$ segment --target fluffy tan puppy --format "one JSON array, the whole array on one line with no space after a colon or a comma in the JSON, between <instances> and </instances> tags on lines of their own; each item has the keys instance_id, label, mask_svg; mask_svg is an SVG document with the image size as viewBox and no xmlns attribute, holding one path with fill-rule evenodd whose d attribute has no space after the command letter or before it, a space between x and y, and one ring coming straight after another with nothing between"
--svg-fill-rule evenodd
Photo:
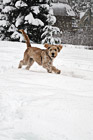
<instances>
[{"instance_id":1,"label":"fluffy tan puppy","mask_svg":"<svg viewBox=\"0 0 93 140\"><path fill-rule=\"evenodd\" d=\"M26 69L29 70L31 66L32 66L34 62L37 62L38 64L43 66L43 69L44 67L47 71L47 72L51 73L54 72L58 74L62 73L61 72L60 70L53 66L53 62L54 58L58 55L58 51L59 53L62 48L62 45L54 45L46 44L43 46L47 49L41 49L36 47L32 47L30 43L29 37L27 35L24 31L23 29L22 29L18 31L22 32L23 35L25 39L27 46L27 48L25 52L24 51L24 56L23 60L20 61L18 68L22 68L22 65L27 65Z\"/></svg>"}]
</instances>

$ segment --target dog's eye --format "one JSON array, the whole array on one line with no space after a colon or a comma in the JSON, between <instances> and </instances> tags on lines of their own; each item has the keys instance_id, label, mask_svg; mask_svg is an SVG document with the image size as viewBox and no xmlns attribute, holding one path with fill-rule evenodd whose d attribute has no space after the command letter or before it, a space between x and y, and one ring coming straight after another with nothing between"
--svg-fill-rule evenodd
<instances>
[{"instance_id":1,"label":"dog's eye","mask_svg":"<svg viewBox=\"0 0 93 140\"><path fill-rule=\"evenodd\" d=\"M49 50L52 51L52 49Z\"/></svg>"},{"instance_id":2,"label":"dog's eye","mask_svg":"<svg viewBox=\"0 0 93 140\"><path fill-rule=\"evenodd\" d=\"M57 51L56 48L55 51Z\"/></svg>"}]
</instances>

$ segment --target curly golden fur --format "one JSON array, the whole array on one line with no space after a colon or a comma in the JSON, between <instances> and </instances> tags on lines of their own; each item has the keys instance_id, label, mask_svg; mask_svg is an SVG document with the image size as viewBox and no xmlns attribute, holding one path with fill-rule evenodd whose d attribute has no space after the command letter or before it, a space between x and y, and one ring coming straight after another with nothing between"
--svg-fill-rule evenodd
<instances>
[{"instance_id":1,"label":"curly golden fur","mask_svg":"<svg viewBox=\"0 0 93 140\"><path fill-rule=\"evenodd\" d=\"M27 35L24 31L23 29L22 29L18 31L22 32L23 35L25 39L27 46L27 48L25 52L24 51L24 56L23 60L20 61L19 66L18 68L22 68L22 65L27 65L26 69L29 70L31 66L32 66L34 62L37 62L38 64L43 66L43 69L44 67L47 71L47 72L51 73L54 72L58 74L62 73L61 72L60 70L53 66L53 62L54 58L58 55L58 51L59 53L62 48L62 45L54 45L46 44L43 46L47 49L41 49L36 47L32 47L30 43L29 37Z\"/></svg>"}]
</instances>

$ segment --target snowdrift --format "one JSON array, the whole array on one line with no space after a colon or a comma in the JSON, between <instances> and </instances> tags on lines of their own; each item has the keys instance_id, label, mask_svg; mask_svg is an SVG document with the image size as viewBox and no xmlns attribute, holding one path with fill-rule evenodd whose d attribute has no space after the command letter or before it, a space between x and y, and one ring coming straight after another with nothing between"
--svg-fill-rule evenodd
<instances>
[{"instance_id":1,"label":"snowdrift","mask_svg":"<svg viewBox=\"0 0 93 140\"><path fill-rule=\"evenodd\" d=\"M68 45L64 45L63 49L54 62L55 67L56 66L63 71L60 75L47 73L45 69L35 63L28 72L24 66L21 70L17 68L20 60L23 58L23 54L26 48L26 43L6 42L0 42L0 140L93 140L93 50L85 50L83 45L81 49L75 47L75 46L71 47ZM43 48L43 45L32 44L35 46Z\"/></svg>"}]
</instances>

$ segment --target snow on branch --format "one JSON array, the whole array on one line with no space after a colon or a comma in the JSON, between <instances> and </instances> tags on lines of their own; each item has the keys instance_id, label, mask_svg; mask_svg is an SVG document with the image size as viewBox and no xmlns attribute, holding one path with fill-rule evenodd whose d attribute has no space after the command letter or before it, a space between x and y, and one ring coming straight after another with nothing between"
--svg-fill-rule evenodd
<instances>
[{"instance_id":1,"label":"snow on branch","mask_svg":"<svg viewBox=\"0 0 93 140\"><path fill-rule=\"evenodd\" d=\"M24 16L22 16L21 14L17 17L15 25L17 27L23 23L24 21Z\"/></svg>"},{"instance_id":2,"label":"snow on branch","mask_svg":"<svg viewBox=\"0 0 93 140\"><path fill-rule=\"evenodd\" d=\"M13 32L17 30L17 29L13 24L9 27L8 32Z\"/></svg>"},{"instance_id":3,"label":"snow on branch","mask_svg":"<svg viewBox=\"0 0 93 140\"><path fill-rule=\"evenodd\" d=\"M25 40L24 39L23 35L19 33L16 31L11 35L11 38L17 40L15 39L19 39L21 42Z\"/></svg>"},{"instance_id":4,"label":"snow on branch","mask_svg":"<svg viewBox=\"0 0 93 140\"><path fill-rule=\"evenodd\" d=\"M0 26L4 27L8 27L10 25L9 22L9 21L4 20L0 20Z\"/></svg>"},{"instance_id":5,"label":"snow on branch","mask_svg":"<svg viewBox=\"0 0 93 140\"><path fill-rule=\"evenodd\" d=\"M27 4L21 0L20 0L16 2L15 5L16 8L25 7L27 6Z\"/></svg>"},{"instance_id":6,"label":"snow on branch","mask_svg":"<svg viewBox=\"0 0 93 140\"><path fill-rule=\"evenodd\" d=\"M32 13L31 12L25 17L25 21L27 21L24 23L27 23L37 26L41 25L39 26L44 26L44 24L40 19L34 18Z\"/></svg>"},{"instance_id":7,"label":"snow on branch","mask_svg":"<svg viewBox=\"0 0 93 140\"><path fill-rule=\"evenodd\" d=\"M31 9L33 12L33 13L37 14L36 15L40 13L39 6L32 6Z\"/></svg>"},{"instance_id":8,"label":"snow on branch","mask_svg":"<svg viewBox=\"0 0 93 140\"><path fill-rule=\"evenodd\" d=\"M3 4L6 4L11 2L11 0L3 0Z\"/></svg>"},{"instance_id":9,"label":"snow on branch","mask_svg":"<svg viewBox=\"0 0 93 140\"><path fill-rule=\"evenodd\" d=\"M16 10L16 8L12 6L7 6L1 11L4 13L8 13L12 11Z\"/></svg>"}]
</instances>

